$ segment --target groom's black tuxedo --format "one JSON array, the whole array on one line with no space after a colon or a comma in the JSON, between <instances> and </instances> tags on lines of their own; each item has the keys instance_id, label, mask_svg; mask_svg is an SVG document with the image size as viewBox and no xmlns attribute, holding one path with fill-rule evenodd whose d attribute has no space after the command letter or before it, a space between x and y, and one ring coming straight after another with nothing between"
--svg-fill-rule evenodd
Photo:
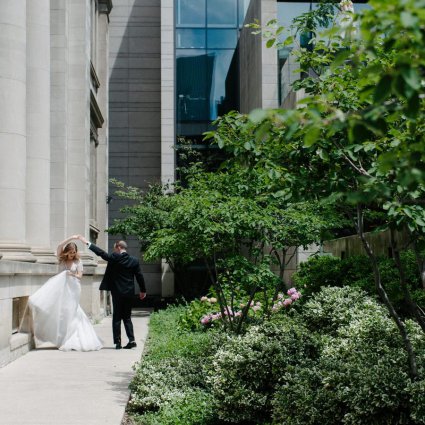
<instances>
[{"instance_id":1,"label":"groom's black tuxedo","mask_svg":"<svg viewBox=\"0 0 425 425\"><path fill-rule=\"evenodd\" d=\"M121 321L123 321L127 336L130 342L135 342L132 320L131 322L131 311L135 290L134 277L136 280L141 292L146 292L144 279L141 270L139 260L131 256L126 252L114 252L109 254L93 244L89 244L89 249L108 262L99 290L106 290L111 291L112 295L113 311L112 325L114 342L117 346L117 348L121 348Z\"/></svg>"},{"instance_id":2,"label":"groom's black tuxedo","mask_svg":"<svg viewBox=\"0 0 425 425\"><path fill-rule=\"evenodd\" d=\"M144 279L138 259L130 255L126 252L120 253L116 253L116 252L109 254L93 244L90 244L89 249L108 262L99 290L107 290L124 297L131 297L135 295L135 290L134 277L136 280L141 292L146 292Z\"/></svg>"}]
</instances>

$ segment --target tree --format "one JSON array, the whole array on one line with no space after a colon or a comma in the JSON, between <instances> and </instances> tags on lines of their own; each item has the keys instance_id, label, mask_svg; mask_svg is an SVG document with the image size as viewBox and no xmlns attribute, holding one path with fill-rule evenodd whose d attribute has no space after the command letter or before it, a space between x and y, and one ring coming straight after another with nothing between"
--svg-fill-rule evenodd
<instances>
[{"instance_id":1,"label":"tree","mask_svg":"<svg viewBox=\"0 0 425 425\"><path fill-rule=\"evenodd\" d=\"M381 282L376 256L365 238L364 225L365 209L371 208L385 213L385 226L393 231L408 228L413 243L418 244L425 236L425 115L424 111L425 85L423 81L425 65L425 0L389 0L385 2L370 0L372 8L358 17L342 11L343 15L333 20L334 25L318 37L313 37L308 48L301 48L296 52L301 69L307 76L312 68L314 77L307 77L297 82L294 89L304 89L307 95L294 110L255 111L248 117L236 116L219 119L216 141L234 155L236 161L242 164L249 164L260 174L269 176L276 181L278 195L293 202L301 200L326 200L351 206L355 214L351 214L360 238L373 266L376 290L398 327L409 356L409 364L412 380L418 377L416 361L406 327L394 309ZM400 268L400 278L413 315L425 331L423 312L411 300ZM274 44L283 30L272 21L267 29L270 45ZM253 134L248 140L231 137L230 132L237 134ZM393 248L395 261L398 265L398 247L394 244ZM311 15L305 16L309 26L313 21Z\"/></svg>"},{"instance_id":2,"label":"tree","mask_svg":"<svg viewBox=\"0 0 425 425\"><path fill-rule=\"evenodd\" d=\"M305 247L313 243L320 243L326 231L341 226L340 218L328 204L316 202L306 202L288 205L282 198L270 195L269 181L234 163L217 172L205 172L195 166L186 176L187 187L177 185L174 191L154 187L144 195L133 188L119 191L120 196L136 201L134 205L124 208L125 217L115 222L108 232L134 235L141 239L145 260L166 259L173 271L196 260L203 262L210 283L218 297L220 312L226 327L235 332L240 333L256 294L262 294L266 313L271 306L268 302L270 293L275 296L284 286L284 273L288 260L287 255L289 248ZM277 275L271 270L276 263L278 267ZM242 301L245 307L238 307Z\"/></svg>"}]
</instances>

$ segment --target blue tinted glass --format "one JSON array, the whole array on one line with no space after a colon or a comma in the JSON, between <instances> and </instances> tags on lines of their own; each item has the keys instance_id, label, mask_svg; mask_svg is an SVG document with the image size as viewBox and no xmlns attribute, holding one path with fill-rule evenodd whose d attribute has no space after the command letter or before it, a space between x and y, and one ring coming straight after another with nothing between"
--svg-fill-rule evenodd
<instances>
[{"instance_id":1,"label":"blue tinted glass","mask_svg":"<svg viewBox=\"0 0 425 425\"><path fill-rule=\"evenodd\" d=\"M209 96L211 91L213 74L214 59L209 57L204 50L179 50L176 50L176 84L177 122L203 121L208 120L210 115L210 107Z\"/></svg>"},{"instance_id":2,"label":"blue tinted glass","mask_svg":"<svg viewBox=\"0 0 425 425\"><path fill-rule=\"evenodd\" d=\"M210 119L213 120L223 112L227 111L226 105L230 103L234 100L232 97L232 92L235 88L235 81L232 80L233 75L231 72L231 65L234 54L234 50L218 50L216 51L208 51L208 55L212 60L213 67L210 103Z\"/></svg>"},{"instance_id":3,"label":"blue tinted glass","mask_svg":"<svg viewBox=\"0 0 425 425\"><path fill-rule=\"evenodd\" d=\"M207 23L210 28L212 26L217 27L237 27L237 0L208 0L207 7Z\"/></svg>"},{"instance_id":4,"label":"blue tinted glass","mask_svg":"<svg viewBox=\"0 0 425 425\"><path fill-rule=\"evenodd\" d=\"M205 33L205 29L176 29L176 48L206 48Z\"/></svg>"},{"instance_id":5,"label":"blue tinted glass","mask_svg":"<svg viewBox=\"0 0 425 425\"><path fill-rule=\"evenodd\" d=\"M237 41L237 30L221 29L209 29L207 32L207 45L208 49L231 48L235 48Z\"/></svg>"},{"instance_id":6,"label":"blue tinted glass","mask_svg":"<svg viewBox=\"0 0 425 425\"><path fill-rule=\"evenodd\" d=\"M238 18L239 22L239 26L242 26L244 23L245 17L249 6L250 0L239 0L238 13L239 14Z\"/></svg>"},{"instance_id":7,"label":"blue tinted glass","mask_svg":"<svg viewBox=\"0 0 425 425\"><path fill-rule=\"evenodd\" d=\"M177 17L177 26L205 26L205 0L177 0L177 9L176 13Z\"/></svg>"}]
</instances>

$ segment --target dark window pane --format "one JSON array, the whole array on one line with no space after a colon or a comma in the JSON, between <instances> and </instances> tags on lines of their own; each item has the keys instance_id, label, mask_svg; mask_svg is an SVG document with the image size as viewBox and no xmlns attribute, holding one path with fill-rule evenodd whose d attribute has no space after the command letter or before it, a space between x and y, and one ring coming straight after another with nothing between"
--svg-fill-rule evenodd
<instances>
[{"instance_id":1,"label":"dark window pane","mask_svg":"<svg viewBox=\"0 0 425 425\"><path fill-rule=\"evenodd\" d=\"M210 114L210 106L209 97L211 90L214 61L213 57L208 56L204 50L176 50L176 74L177 80L176 84L177 122L204 121L208 121Z\"/></svg>"},{"instance_id":2,"label":"dark window pane","mask_svg":"<svg viewBox=\"0 0 425 425\"><path fill-rule=\"evenodd\" d=\"M207 45L208 49L229 48L235 48L237 41L237 34L236 30L218 29L209 29L207 32Z\"/></svg>"},{"instance_id":3,"label":"dark window pane","mask_svg":"<svg viewBox=\"0 0 425 425\"><path fill-rule=\"evenodd\" d=\"M207 23L210 28L212 26L217 27L237 27L237 0L208 0L207 7Z\"/></svg>"},{"instance_id":4,"label":"dark window pane","mask_svg":"<svg viewBox=\"0 0 425 425\"><path fill-rule=\"evenodd\" d=\"M205 30L201 29L176 29L176 48L206 48L205 37Z\"/></svg>"},{"instance_id":5,"label":"dark window pane","mask_svg":"<svg viewBox=\"0 0 425 425\"><path fill-rule=\"evenodd\" d=\"M205 26L205 0L177 0L177 26Z\"/></svg>"},{"instance_id":6,"label":"dark window pane","mask_svg":"<svg viewBox=\"0 0 425 425\"><path fill-rule=\"evenodd\" d=\"M234 71L236 67L236 61L235 52L232 50L217 50L212 52L208 51L208 56L212 58L213 68L211 93L210 102L210 119L213 120L224 113L236 107L235 90L237 90L237 82L235 78Z\"/></svg>"}]
</instances>

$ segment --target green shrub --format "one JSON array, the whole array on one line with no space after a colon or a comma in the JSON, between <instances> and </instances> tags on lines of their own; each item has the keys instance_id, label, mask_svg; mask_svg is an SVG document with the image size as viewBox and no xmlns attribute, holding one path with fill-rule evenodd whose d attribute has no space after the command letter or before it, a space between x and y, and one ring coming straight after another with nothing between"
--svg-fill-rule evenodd
<instances>
[{"instance_id":1,"label":"green shrub","mask_svg":"<svg viewBox=\"0 0 425 425\"><path fill-rule=\"evenodd\" d=\"M365 293L356 288L345 287L339 288L326 287L306 301L300 314L307 327L313 332L317 332L321 334L328 334L335 335L342 326L346 326L364 314L374 313L386 316L387 314L386 309Z\"/></svg>"},{"instance_id":2,"label":"green shrub","mask_svg":"<svg viewBox=\"0 0 425 425\"><path fill-rule=\"evenodd\" d=\"M162 406L160 411L148 413L142 416L134 416L135 422L145 425L217 425L217 421L215 415L211 397L206 391L202 390L189 389L180 393L180 395L175 397L167 403Z\"/></svg>"},{"instance_id":3,"label":"green shrub","mask_svg":"<svg viewBox=\"0 0 425 425\"><path fill-rule=\"evenodd\" d=\"M216 298L212 297L203 297L199 300L197 299L190 302L187 306L183 313L179 316L178 323L181 328L187 330L193 331L200 330L204 330L205 328L201 323L201 318L208 314L220 312L220 307L218 303Z\"/></svg>"},{"instance_id":4,"label":"green shrub","mask_svg":"<svg viewBox=\"0 0 425 425\"><path fill-rule=\"evenodd\" d=\"M299 271L293 275L295 286L302 292L304 300L324 287L332 286L337 287L349 286L359 288L376 298L376 291L371 264L367 256L353 256L342 260L332 256L316 256L301 264ZM398 311L405 316L409 314L404 301L404 297L400 286L399 273L392 259L386 258L378 258L378 262L382 283L390 299ZM422 290L414 253L410 251L401 252L401 259L408 286L416 302L421 306L425 307L425 291Z\"/></svg>"},{"instance_id":5,"label":"green shrub","mask_svg":"<svg viewBox=\"0 0 425 425\"><path fill-rule=\"evenodd\" d=\"M295 425L323 424L336 425L364 425L417 424L424 423L424 411L419 395L424 383L411 384L408 374L408 362L401 338L395 324L385 313L384 308L368 297L352 288L325 288L313 297L304 305L302 316L306 321L307 327L321 333L322 348L319 357L291 368L287 368L281 384L277 387L273 401L273 418L276 424ZM409 322L409 331L416 350L421 372L425 365L425 345L422 331L414 323Z\"/></svg>"},{"instance_id":6,"label":"green shrub","mask_svg":"<svg viewBox=\"0 0 425 425\"><path fill-rule=\"evenodd\" d=\"M215 402L219 418L227 422L245 424L261 424L270 419L270 403L277 383L288 365L295 365L312 355L315 349L315 345L306 329L287 316L280 316L284 319L267 322L260 326L252 326L245 335L229 338L228 342L216 352L211 365L207 367L208 379Z\"/></svg>"},{"instance_id":7,"label":"green shrub","mask_svg":"<svg viewBox=\"0 0 425 425\"><path fill-rule=\"evenodd\" d=\"M164 418L170 416L173 409L180 412L181 420L185 420L182 412L186 411L189 418L194 415L193 410L197 403L196 399L202 398L205 391L205 378L202 372L204 365L219 344L217 340L221 337L211 332L203 333L182 331L178 325L178 319L183 313L186 308L185 306L171 306L165 310L152 314L150 322L150 334L146 346L145 353L141 360L135 367L136 373L130 384L131 396L128 407L129 412L141 423L154 423L156 416ZM187 424L197 423L187 419Z\"/></svg>"}]
</instances>

